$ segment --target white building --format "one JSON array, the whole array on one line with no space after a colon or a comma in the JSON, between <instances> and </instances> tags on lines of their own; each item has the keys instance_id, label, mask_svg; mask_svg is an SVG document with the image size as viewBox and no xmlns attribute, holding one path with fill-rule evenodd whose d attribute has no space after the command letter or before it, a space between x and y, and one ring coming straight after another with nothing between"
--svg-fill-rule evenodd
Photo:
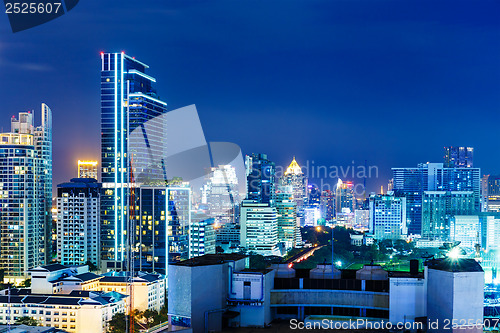
<instances>
[{"instance_id":1,"label":"white building","mask_svg":"<svg viewBox=\"0 0 500 333\"><path fill-rule=\"evenodd\" d=\"M360 210L356 209L354 215L354 226L356 229L363 230L368 230L369 226L370 220L369 210Z\"/></svg>"},{"instance_id":2,"label":"white building","mask_svg":"<svg viewBox=\"0 0 500 333\"><path fill-rule=\"evenodd\" d=\"M461 259L460 261L451 259L444 260L433 260L428 263L425 271L427 283L427 317L429 323L439 323L437 326L427 328L429 332L450 332L450 328L453 323L463 326L461 329L454 329L453 332L458 331L466 331L472 333L478 333L483 332L482 326L477 324L483 324L484 288L484 272L479 264L474 259ZM447 321L450 321L449 327L444 326Z\"/></svg>"},{"instance_id":3,"label":"white building","mask_svg":"<svg viewBox=\"0 0 500 333\"><path fill-rule=\"evenodd\" d=\"M84 265L70 267L58 264L37 267L29 271L32 280L31 293L36 294L58 295L65 294L69 294L76 291L80 291L105 292L103 293L116 292L125 295L132 295L131 299L126 299L127 306L140 311L149 310L159 311L164 306L166 299L165 293L166 283L166 278L162 275L139 272L132 278L125 272L111 272L101 275L88 272L88 266Z\"/></svg>"},{"instance_id":4,"label":"white building","mask_svg":"<svg viewBox=\"0 0 500 333\"><path fill-rule=\"evenodd\" d=\"M304 226L317 226L318 222L318 221L321 217L320 208L318 207L307 207L303 209L304 211Z\"/></svg>"},{"instance_id":5,"label":"white building","mask_svg":"<svg viewBox=\"0 0 500 333\"><path fill-rule=\"evenodd\" d=\"M370 233L374 235L374 238L379 240L384 239L399 239L407 234L406 219L406 198L402 197L396 197L393 195L387 194L389 195L371 195L369 205L370 223L369 227Z\"/></svg>"},{"instance_id":6,"label":"white building","mask_svg":"<svg viewBox=\"0 0 500 333\"><path fill-rule=\"evenodd\" d=\"M450 239L454 241L461 241L460 247L474 249L476 244L480 244L481 240L480 233L480 223L479 216L475 215L457 215L452 217L450 221Z\"/></svg>"},{"instance_id":7,"label":"white building","mask_svg":"<svg viewBox=\"0 0 500 333\"><path fill-rule=\"evenodd\" d=\"M189 234L189 258L200 256L206 254L215 254L216 240L216 235L214 227L214 218L203 220L204 221L195 222L190 225Z\"/></svg>"},{"instance_id":8,"label":"white building","mask_svg":"<svg viewBox=\"0 0 500 333\"><path fill-rule=\"evenodd\" d=\"M101 186L94 178L73 178L70 183L58 184L57 195L57 256L59 262L64 265L82 265L90 262L100 268L100 198Z\"/></svg>"},{"instance_id":9,"label":"white building","mask_svg":"<svg viewBox=\"0 0 500 333\"><path fill-rule=\"evenodd\" d=\"M244 200L240 208L240 246L248 251L255 252L262 255L280 255L277 245L278 243L278 229L276 208L268 206L270 204L258 203L248 200Z\"/></svg>"},{"instance_id":10,"label":"white building","mask_svg":"<svg viewBox=\"0 0 500 333\"><path fill-rule=\"evenodd\" d=\"M42 326L58 328L71 333L102 333L106 332L108 324L115 313L125 312L125 296L117 293L87 292L73 292L68 295L56 294L31 294L30 290L22 289L20 290L12 289L9 297L8 290L3 290L0 299L0 324L12 324L19 318L28 316L40 322Z\"/></svg>"}]
</instances>

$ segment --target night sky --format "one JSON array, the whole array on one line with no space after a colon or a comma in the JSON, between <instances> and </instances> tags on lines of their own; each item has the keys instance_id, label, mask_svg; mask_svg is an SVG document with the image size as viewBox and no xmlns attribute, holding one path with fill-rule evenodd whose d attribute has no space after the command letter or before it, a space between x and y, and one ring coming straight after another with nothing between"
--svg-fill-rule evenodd
<instances>
[{"instance_id":1,"label":"night sky","mask_svg":"<svg viewBox=\"0 0 500 333\"><path fill-rule=\"evenodd\" d=\"M45 102L52 108L54 121L54 185L76 176L76 159L100 159L100 51L117 52L123 51L150 65L149 74L156 77L158 94L172 109L196 103L208 141L227 141L239 144L245 154L262 151L279 165L287 165L294 155L300 164L347 166L367 164L379 166L379 179L368 179L368 190L378 190L391 176L390 168L413 166L420 162L441 162L445 145L466 145L475 147L475 166L481 167L483 173L500 173L500 161L498 128L500 119L500 1L312 1L242 1L151 1L100 0L80 2L72 11L54 21L13 35L5 14L0 14L0 97L2 101L0 124L5 132L9 129L11 116L22 110L35 110L38 124L40 103Z\"/></svg>"}]
</instances>

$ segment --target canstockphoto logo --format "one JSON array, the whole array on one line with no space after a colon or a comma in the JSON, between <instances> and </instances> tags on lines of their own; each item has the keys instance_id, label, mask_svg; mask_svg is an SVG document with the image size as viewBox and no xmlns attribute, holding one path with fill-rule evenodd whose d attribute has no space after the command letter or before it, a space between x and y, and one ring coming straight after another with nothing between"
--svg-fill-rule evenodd
<instances>
[{"instance_id":1,"label":"canstockphoto logo","mask_svg":"<svg viewBox=\"0 0 500 333\"><path fill-rule=\"evenodd\" d=\"M12 31L17 32L32 28L50 21L63 15L71 10L78 4L79 0L25 0L4 0L5 8L5 12L8 16Z\"/></svg>"}]
</instances>

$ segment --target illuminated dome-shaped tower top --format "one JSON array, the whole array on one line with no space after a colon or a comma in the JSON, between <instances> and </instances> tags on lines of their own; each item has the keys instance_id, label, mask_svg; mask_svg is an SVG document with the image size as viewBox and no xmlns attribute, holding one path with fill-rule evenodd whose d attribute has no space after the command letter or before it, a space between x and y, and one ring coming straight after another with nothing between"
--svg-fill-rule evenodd
<instances>
[{"instance_id":1,"label":"illuminated dome-shaped tower top","mask_svg":"<svg viewBox=\"0 0 500 333\"><path fill-rule=\"evenodd\" d=\"M301 168L296 161L294 156L293 160L286 170L285 175L291 175L289 174L298 175L302 175L302 171Z\"/></svg>"}]
</instances>

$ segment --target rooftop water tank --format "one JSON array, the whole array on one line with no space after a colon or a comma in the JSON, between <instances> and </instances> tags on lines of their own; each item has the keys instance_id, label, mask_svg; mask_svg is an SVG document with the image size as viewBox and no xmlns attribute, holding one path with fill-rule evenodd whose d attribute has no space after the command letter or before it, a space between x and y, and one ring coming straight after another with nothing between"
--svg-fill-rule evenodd
<instances>
[{"instance_id":1,"label":"rooftop water tank","mask_svg":"<svg viewBox=\"0 0 500 333\"><path fill-rule=\"evenodd\" d=\"M294 278L295 276L295 271L292 267L291 269L288 264L272 264L271 269L275 270L275 278Z\"/></svg>"},{"instance_id":2,"label":"rooftop water tank","mask_svg":"<svg viewBox=\"0 0 500 333\"><path fill-rule=\"evenodd\" d=\"M341 277L341 271L337 269L331 265L318 264L315 268L310 271L309 276L312 279L340 279Z\"/></svg>"},{"instance_id":3,"label":"rooftop water tank","mask_svg":"<svg viewBox=\"0 0 500 333\"><path fill-rule=\"evenodd\" d=\"M361 280L387 280L388 278L388 272L382 269L382 267L378 265L365 265L365 266L356 272L356 279Z\"/></svg>"}]
</instances>

